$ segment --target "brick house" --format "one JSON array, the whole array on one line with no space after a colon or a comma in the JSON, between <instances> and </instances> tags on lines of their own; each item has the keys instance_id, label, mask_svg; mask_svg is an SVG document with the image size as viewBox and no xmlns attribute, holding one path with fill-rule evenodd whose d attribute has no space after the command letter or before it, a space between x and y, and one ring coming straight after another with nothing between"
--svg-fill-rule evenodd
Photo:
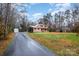
<instances>
[{"instance_id":1,"label":"brick house","mask_svg":"<svg viewBox=\"0 0 79 59\"><path fill-rule=\"evenodd\" d=\"M34 26L31 26L33 30L33 32L47 32L47 28L49 28L45 25L41 24L38 24Z\"/></svg>"}]
</instances>

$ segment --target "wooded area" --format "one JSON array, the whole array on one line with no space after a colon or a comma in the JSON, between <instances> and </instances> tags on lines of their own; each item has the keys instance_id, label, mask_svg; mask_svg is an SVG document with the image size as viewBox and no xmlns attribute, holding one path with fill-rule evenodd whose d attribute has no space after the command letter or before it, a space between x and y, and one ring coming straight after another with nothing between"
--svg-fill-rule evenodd
<instances>
[{"instance_id":1,"label":"wooded area","mask_svg":"<svg viewBox=\"0 0 79 59\"><path fill-rule=\"evenodd\" d=\"M75 32L79 33L79 4L74 4L74 8L69 10L61 11L58 12L53 15L52 16L50 11L50 13L48 13L41 18L38 19L37 22L43 24L47 25L48 27L48 31L52 32L50 31L59 32ZM13 8L14 4L6 3L5 4L1 3L0 4L0 40L4 38L9 32L13 32L14 27L15 28L19 28L21 32L22 31L28 31L29 26L32 25L37 24L34 22L29 21L29 19L27 19L27 15L21 15L20 13L25 13L24 9L23 11L22 9L19 13L17 10L14 6ZM15 5L17 5L16 3Z\"/></svg>"},{"instance_id":2,"label":"wooded area","mask_svg":"<svg viewBox=\"0 0 79 59\"><path fill-rule=\"evenodd\" d=\"M24 10L18 12L16 8L17 4L5 3L0 3L0 40L4 39L9 32L13 32L14 28L19 28L20 31L27 31L28 24L27 20L27 16L23 15L20 14L24 13Z\"/></svg>"},{"instance_id":3,"label":"wooded area","mask_svg":"<svg viewBox=\"0 0 79 59\"><path fill-rule=\"evenodd\" d=\"M13 32L13 29L15 25L16 18L15 15L16 17L16 12L14 8L11 7L13 6L9 3L4 3L6 4L1 3L0 6L0 40L4 38L5 38L5 37L9 32Z\"/></svg>"},{"instance_id":4,"label":"wooded area","mask_svg":"<svg viewBox=\"0 0 79 59\"><path fill-rule=\"evenodd\" d=\"M72 4L74 5L73 9L69 9L64 11L59 11L53 15L51 15L51 12L46 14L46 15L43 16L43 18L41 18L38 20L38 24L39 23L43 24L48 25L48 29L51 33L51 31L60 32L79 32L79 4Z\"/></svg>"}]
</instances>

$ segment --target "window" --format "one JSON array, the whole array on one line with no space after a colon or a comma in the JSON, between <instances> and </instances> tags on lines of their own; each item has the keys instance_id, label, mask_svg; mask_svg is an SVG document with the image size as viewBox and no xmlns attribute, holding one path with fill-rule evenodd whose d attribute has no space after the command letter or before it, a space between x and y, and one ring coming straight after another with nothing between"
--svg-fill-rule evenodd
<instances>
[{"instance_id":1,"label":"window","mask_svg":"<svg viewBox=\"0 0 79 59\"><path fill-rule=\"evenodd\" d=\"M47 27L46 24L45 27Z\"/></svg>"},{"instance_id":2,"label":"window","mask_svg":"<svg viewBox=\"0 0 79 59\"><path fill-rule=\"evenodd\" d=\"M40 26L43 27L43 25Z\"/></svg>"},{"instance_id":3,"label":"window","mask_svg":"<svg viewBox=\"0 0 79 59\"><path fill-rule=\"evenodd\" d=\"M36 30L36 28L33 29Z\"/></svg>"},{"instance_id":4,"label":"window","mask_svg":"<svg viewBox=\"0 0 79 59\"><path fill-rule=\"evenodd\" d=\"M38 29L39 31L39 28Z\"/></svg>"}]
</instances>

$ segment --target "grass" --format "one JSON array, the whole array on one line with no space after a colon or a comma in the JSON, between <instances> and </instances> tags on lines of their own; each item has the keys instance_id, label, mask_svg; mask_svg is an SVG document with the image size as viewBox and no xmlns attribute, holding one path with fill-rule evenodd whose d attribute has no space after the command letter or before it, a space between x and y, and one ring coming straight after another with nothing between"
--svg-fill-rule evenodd
<instances>
[{"instance_id":1,"label":"grass","mask_svg":"<svg viewBox=\"0 0 79 59\"><path fill-rule=\"evenodd\" d=\"M57 55L68 56L74 56L72 55L76 56L79 55L79 37L75 35L77 34L75 33L66 33L52 32L37 32L35 33L29 33L29 34L33 39L37 41L41 44L47 47L51 50L55 52Z\"/></svg>"},{"instance_id":2,"label":"grass","mask_svg":"<svg viewBox=\"0 0 79 59\"><path fill-rule=\"evenodd\" d=\"M3 55L8 46L11 42L14 36L14 33L9 33L6 37L5 39L0 42L0 55Z\"/></svg>"}]
</instances>

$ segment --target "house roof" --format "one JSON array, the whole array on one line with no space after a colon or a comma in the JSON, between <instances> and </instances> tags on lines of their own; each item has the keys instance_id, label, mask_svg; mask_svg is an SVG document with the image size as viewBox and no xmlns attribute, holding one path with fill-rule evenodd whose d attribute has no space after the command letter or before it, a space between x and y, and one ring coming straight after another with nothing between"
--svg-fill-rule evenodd
<instances>
[{"instance_id":1,"label":"house roof","mask_svg":"<svg viewBox=\"0 0 79 59\"><path fill-rule=\"evenodd\" d=\"M32 26L30 27L37 28L49 28L45 25L43 24L36 24L38 25Z\"/></svg>"}]
</instances>

